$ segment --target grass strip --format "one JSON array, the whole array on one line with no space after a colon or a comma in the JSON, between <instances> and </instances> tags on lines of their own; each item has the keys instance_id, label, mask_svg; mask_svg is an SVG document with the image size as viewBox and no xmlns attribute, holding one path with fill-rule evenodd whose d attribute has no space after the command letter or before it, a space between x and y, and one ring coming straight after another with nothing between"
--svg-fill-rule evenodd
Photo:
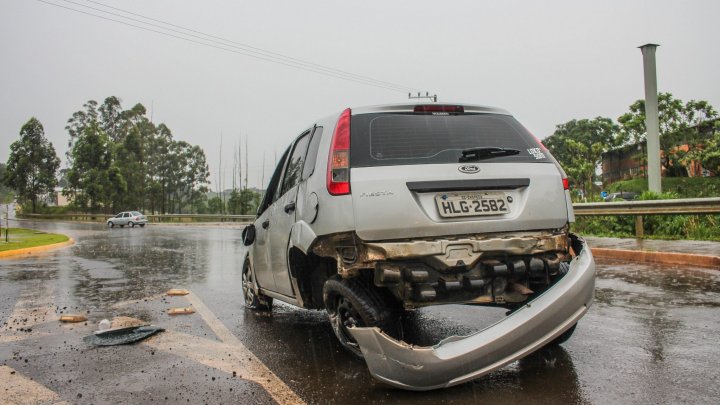
<instances>
[{"instance_id":1,"label":"grass strip","mask_svg":"<svg viewBox=\"0 0 720 405\"><path fill-rule=\"evenodd\" d=\"M48 233L32 229L16 228L9 228L8 237L8 242L6 243L5 234L6 228L3 227L0 240L0 252L33 247L49 245L64 242L70 239L68 236L60 234Z\"/></svg>"}]
</instances>

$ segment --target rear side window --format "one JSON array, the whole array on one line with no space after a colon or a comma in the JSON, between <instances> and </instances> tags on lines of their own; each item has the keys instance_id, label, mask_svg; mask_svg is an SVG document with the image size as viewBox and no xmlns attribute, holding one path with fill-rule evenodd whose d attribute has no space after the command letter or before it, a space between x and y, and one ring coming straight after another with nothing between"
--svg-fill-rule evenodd
<instances>
[{"instance_id":1,"label":"rear side window","mask_svg":"<svg viewBox=\"0 0 720 405\"><path fill-rule=\"evenodd\" d=\"M302 176L302 180L306 180L313 174L316 163L317 156L320 142L322 135L323 127L316 127L313 133L312 138L309 145L306 159L304 167Z\"/></svg>"},{"instance_id":2,"label":"rear side window","mask_svg":"<svg viewBox=\"0 0 720 405\"><path fill-rule=\"evenodd\" d=\"M307 151L310 136L308 131L300 137L295 144L293 151L288 162L285 175L283 179L282 188L279 196L283 195L288 191L299 183L302 175L305 158Z\"/></svg>"},{"instance_id":3,"label":"rear side window","mask_svg":"<svg viewBox=\"0 0 720 405\"><path fill-rule=\"evenodd\" d=\"M521 152L517 155L497 157L478 161L483 163L532 162L551 162L549 153L541 147L534 137L511 116L490 114L432 115L402 114L361 114L352 117L351 128L351 167L448 163L458 163L463 150L484 147L493 147L517 149Z\"/></svg>"}]
</instances>

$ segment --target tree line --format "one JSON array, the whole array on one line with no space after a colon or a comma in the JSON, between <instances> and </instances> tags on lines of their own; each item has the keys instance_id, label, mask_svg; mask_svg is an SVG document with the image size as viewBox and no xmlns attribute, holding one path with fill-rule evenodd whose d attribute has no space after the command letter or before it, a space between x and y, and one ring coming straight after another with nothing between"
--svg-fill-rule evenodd
<instances>
[{"instance_id":1,"label":"tree line","mask_svg":"<svg viewBox=\"0 0 720 405\"><path fill-rule=\"evenodd\" d=\"M557 126L553 134L544 139L543 143L553 154L565 170L574 188L581 190L585 196L594 196L593 182L604 153L623 146L644 143L646 138L644 100L638 100L629 106L629 111L618 117L616 122L606 117L598 117L591 119L572 120ZM664 157L661 162L667 175L675 177L688 177L687 166L693 161L701 162L702 166L720 174L720 122L717 111L707 101L694 101L684 102L668 93L659 93L658 97L660 145ZM709 138L699 130L701 125L712 125L712 134ZM677 147L681 145L688 145L688 151Z\"/></svg>"},{"instance_id":2,"label":"tree line","mask_svg":"<svg viewBox=\"0 0 720 405\"><path fill-rule=\"evenodd\" d=\"M140 210L149 213L250 213L258 197L253 190L233 190L229 200L217 196L208 201L207 197L210 173L205 153L200 147L175 139L169 127L163 123L156 125L148 118L146 108L139 103L129 109L123 109L119 98L112 96L99 103L91 99L71 116L66 127L69 135L66 169L61 170L59 181L57 177L60 161L52 144L45 138L43 125L35 118L31 118L20 130L20 138L11 145L8 163L3 168L3 183L15 190L21 202L31 203L32 211L36 213L39 197L50 192L59 184L63 187L63 194L71 199L73 208L89 212L102 212L107 214L125 210Z\"/></svg>"}]
</instances>

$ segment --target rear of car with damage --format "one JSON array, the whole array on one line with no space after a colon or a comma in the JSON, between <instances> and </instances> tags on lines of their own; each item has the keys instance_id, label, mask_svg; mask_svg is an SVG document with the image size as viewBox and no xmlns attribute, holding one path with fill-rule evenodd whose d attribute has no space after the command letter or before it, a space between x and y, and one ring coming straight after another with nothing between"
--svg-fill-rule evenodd
<instances>
[{"instance_id":1,"label":"rear of car with damage","mask_svg":"<svg viewBox=\"0 0 720 405\"><path fill-rule=\"evenodd\" d=\"M309 308L326 307L338 339L344 347L365 359L374 377L400 388L422 390L453 385L495 370L547 344L566 340L592 301L594 288L594 261L584 241L568 231L574 219L566 175L545 147L505 110L471 105L410 104L348 109L317 124L327 128L319 145L315 173L299 191L297 199L297 221L290 236L289 273L298 291L298 305ZM403 342L398 320L404 311L438 304L464 304L498 306L509 309L510 315L496 324L467 337L450 337L432 347L415 347Z\"/></svg>"}]
</instances>

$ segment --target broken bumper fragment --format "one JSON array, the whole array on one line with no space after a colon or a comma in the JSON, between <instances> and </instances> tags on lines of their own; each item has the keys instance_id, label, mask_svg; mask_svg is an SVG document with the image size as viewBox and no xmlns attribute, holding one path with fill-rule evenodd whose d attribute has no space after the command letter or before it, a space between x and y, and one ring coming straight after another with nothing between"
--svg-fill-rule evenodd
<instances>
[{"instance_id":1,"label":"broken bumper fragment","mask_svg":"<svg viewBox=\"0 0 720 405\"><path fill-rule=\"evenodd\" d=\"M507 317L483 330L465 337L452 336L431 347L416 347L389 337L377 328L364 328L358 327L349 329L361 349L370 372L375 378L392 386L410 390L429 390L453 386L479 377L501 368L510 363L524 357L547 344L573 326L585 314L592 302L594 294L595 264L589 248L581 238L575 238L572 245L579 254L571 261L567 274L548 290Z\"/></svg>"}]
</instances>

